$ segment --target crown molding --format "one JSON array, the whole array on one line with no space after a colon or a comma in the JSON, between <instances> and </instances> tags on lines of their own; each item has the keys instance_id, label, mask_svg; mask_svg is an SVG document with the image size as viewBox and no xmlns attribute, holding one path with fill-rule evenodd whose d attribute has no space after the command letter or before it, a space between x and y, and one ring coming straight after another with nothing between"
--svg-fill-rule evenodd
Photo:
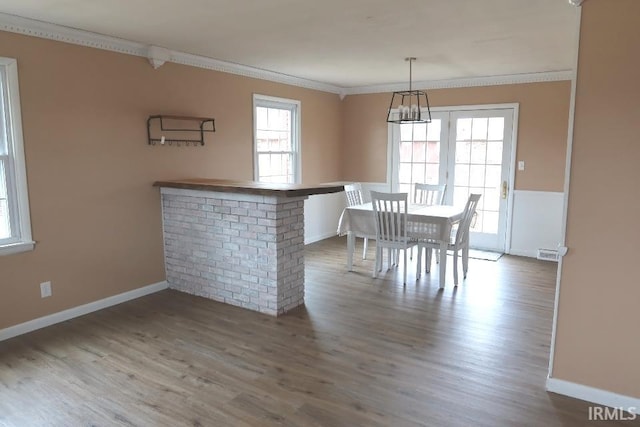
<instances>
[{"instance_id":1,"label":"crown molding","mask_svg":"<svg viewBox=\"0 0 640 427\"><path fill-rule=\"evenodd\" d=\"M363 86L346 88L266 70L187 53L179 52L108 36L8 14L0 13L0 30L120 53L147 58L154 67L159 67L163 61L212 70L221 72L337 94L343 99L347 95L365 94L397 91L406 89L406 83ZM554 71L556 72L535 73L459 79L414 82L414 88L424 90L433 89L456 88L570 80L574 77L574 71ZM156 53L162 49L162 54L159 59Z\"/></svg>"},{"instance_id":2,"label":"crown molding","mask_svg":"<svg viewBox=\"0 0 640 427\"><path fill-rule=\"evenodd\" d=\"M45 22L2 13L0 13L0 30L10 32L84 46L117 52L132 55L146 57L147 47L142 44L118 38L71 28Z\"/></svg>"},{"instance_id":3,"label":"crown molding","mask_svg":"<svg viewBox=\"0 0 640 427\"><path fill-rule=\"evenodd\" d=\"M12 15L0 13L0 30L94 48L137 56L152 59L149 54L150 46L144 44L82 30L75 29L59 25ZM169 56L166 61L191 66L243 76L333 93L344 96L344 89L337 86L252 67L181 52L169 50L165 50Z\"/></svg>"},{"instance_id":4,"label":"crown molding","mask_svg":"<svg viewBox=\"0 0 640 427\"><path fill-rule=\"evenodd\" d=\"M413 88L423 90L457 88L502 85L548 82L569 80L573 79L575 73L570 70L558 71L507 75L497 76L465 78L459 79L435 80L413 82ZM408 82L391 84L363 86L347 88L345 90L346 95L382 93L406 90Z\"/></svg>"},{"instance_id":5,"label":"crown molding","mask_svg":"<svg viewBox=\"0 0 640 427\"><path fill-rule=\"evenodd\" d=\"M320 82L309 80L275 72L206 57L175 51L171 51L171 62L175 63L218 71L246 77L259 79L322 91L337 94L343 96L344 92L344 88Z\"/></svg>"}]
</instances>

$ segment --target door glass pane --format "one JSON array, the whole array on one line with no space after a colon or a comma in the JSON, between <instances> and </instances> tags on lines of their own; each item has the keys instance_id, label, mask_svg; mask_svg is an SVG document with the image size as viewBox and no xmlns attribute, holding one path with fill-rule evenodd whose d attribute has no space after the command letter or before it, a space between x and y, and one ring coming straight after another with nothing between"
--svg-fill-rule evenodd
<instances>
[{"instance_id":1,"label":"door glass pane","mask_svg":"<svg viewBox=\"0 0 640 427\"><path fill-rule=\"evenodd\" d=\"M401 136L400 140L403 141L412 141L413 139L413 126L410 124L400 124L400 136Z\"/></svg>"},{"instance_id":2,"label":"door glass pane","mask_svg":"<svg viewBox=\"0 0 640 427\"><path fill-rule=\"evenodd\" d=\"M484 196L484 209L487 211L499 211L500 203L500 190L496 188L497 189L492 189L486 188Z\"/></svg>"},{"instance_id":3,"label":"door glass pane","mask_svg":"<svg viewBox=\"0 0 640 427\"><path fill-rule=\"evenodd\" d=\"M496 140L502 142L504 135L504 117L493 117L489 118L488 131L488 140Z\"/></svg>"},{"instance_id":4,"label":"door glass pane","mask_svg":"<svg viewBox=\"0 0 640 427\"><path fill-rule=\"evenodd\" d=\"M454 198L453 202L454 206L458 206L462 207L466 204L469 194L468 187L459 186L455 186L454 189Z\"/></svg>"},{"instance_id":5,"label":"door glass pane","mask_svg":"<svg viewBox=\"0 0 640 427\"><path fill-rule=\"evenodd\" d=\"M426 160L426 142L414 142L413 145L413 162L420 162L424 163Z\"/></svg>"},{"instance_id":6,"label":"door glass pane","mask_svg":"<svg viewBox=\"0 0 640 427\"><path fill-rule=\"evenodd\" d=\"M480 186L484 186L485 182L485 165L471 165L469 175L469 185Z\"/></svg>"},{"instance_id":7,"label":"door glass pane","mask_svg":"<svg viewBox=\"0 0 640 427\"><path fill-rule=\"evenodd\" d=\"M417 123L413 125L413 141L427 141L427 124L425 123ZM439 133L437 139L439 140Z\"/></svg>"},{"instance_id":8,"label":"door glass pane","mask_svg":"<svg viewBox=\"0 0 640 427\"><path fill-rule=\"evenodd\" d=\"M498 189L501 184L501 166L493 165L487 165L486 168L486 180L485 185L487 188L491 188Z\"/></svg>"},{"instance_id":9,"label":"door glass pane","mask_svg":"<svg viewBox=\"0 0 640 427\"><path fill-rule=\"evenodd\" d=\"M439 163L440 155L440 142L438 141L431 141L427 143L427 162L432 163Z\"/></svg>"},{"instance_id":10,"label":"door glass pane","mask_svg":"<svg viewBox=\"0 0 640 427\"><path fill-rule=\"evenodd\" d=\"M471 155L471 141L457 141L456 146L455 159L456 163L470 163Z\"/></svg>"},{"instance_id":11,"label":"door glass pane","mask_svg":"<svg viewBox=\"0 0 640 427\"><path fill-rule=\"evenodd\" d=\"M412 156L412 142L410 141L401 141L399 147L399 156L400 162L411 162Z\"/></svg>"},{"instance_id":12,"label":"door glass pane","mask_svg":"<svg viewBox=\"0 0 640 427\"><path fill-rule=\"evenodd\" d=\"M457 133L456 138L458 141L465 140L471 140L471 125L472 119L457 119Z\"/></svg>"},{"instance_id":13,"label":"door glass pane","mask_svg":"<svg viewBox=\"0 0 640 427\"><path fill-rule=\"evenodd\" d=\"M425 125L427 129L427 141L432 141L439 142L441 137L441 120L437 119L432 119L432 122L428 124L428 126Z\"/></svg>"},{"instance_id":14,"label":"door glass pane","mask_svg":"<svg viewBox=\"0 0 640 427\"><path fill-rule=\"evenodd\" d=\"M471 144L471 163L478 164L485 164L486 160L486 153L487 145L485 141L478 141L474 140Z\"/></svg>"},{"instance_id":15,"label":"door glass pane","mask_svg":"<svg viewBox=\"0 0 640 427\"><path fill-rule=\"evenodd\" d=\"M500 165L502 162L503 145L503 141L489 141L487 144L487 164L496 164Z\"/></svg>"},{"instance_id":16,"label":"door glass pane","mask_svg":"<svg viewBox=\"0 0 640 427\"><path fill-rule=\"evenodd\" d=\"M494 234L498 232L499 216L498 211L494 212L484 210L483 213L483 232L490 233Z\"/></svg>"},{"instance_id":17,"label":"door glass pane","mask_svg":"<svg viewBox=\"0 0 640 427\"><path fill-rule=\"evenodd\" d=\"M399 159L398 180L399 190L408 189L407 192L412 193L415 183L421 183L438 184L440 180L440 141L441 119L432 119L432 122L428 124L401 124L400 127Z\"/></svg>"},{"instance_id":18,"label":"door glass pane","mask_svg":"<svg viewBox=\"0 0 640 427\"><path fill-rule=\"evenodd\" d=\"M425 179L425 164L423 163L414 163L412 166L412 183L424 183Z\"/></svg>"},{"instance_id":19,"label":"door glass pane","mask_svg":"<svg viewBox=\"0 0 640 427\"><path fill-rule=\"evenodd\" d=\"M465 164L456 164L455 167L454 185L459 186L469 186L469 165Z\"/></svg>"},{"instance_id":20,"label":"door glass pane","mask_svg":"<svg viewBox=\"0 0 640 427\"><path fill-rule=\"evenodd\" d=\"M472 118L472 140L487 140L487 135L488 119L486 118Z\"/></svg>"},{"instance_id":21,"label":"door glass pane","mask_svg":"<svg viewBox=\"0 0 640 427\"><path fill-rule=\"evenodd\" d=\"M490 234L496 234L499 229L502 175L502 169L504 126L505 121L503 117L475 117L457 119L455 128L457 132L455 136L456 145L454 173L454 204L463 206L471 193L482 194L478 205L477 214L472 231Z\"/></svg>"},{"instance_id":22,"label":"door glass pane","mask_svg":"<svg viewBox=\"0 0 640 427\"><path fill-rule=\"evenodd\" d=\"M439 164L432 164L428 163L430 164L426 164L426 176L425 183L427 184L431 184L435 185L439 184L439 173L440 173L439 169Z\"/></svg>"},{"instance_id":23,"label":"door glass pane","mask_svg":"<svg viewBox=\"0 0 640 427\"><path fill-rule=\"evenodd\" d=\"M399 170L399 182L400 184L409 183L411 182L411 163L400 163Z\"/></svg>"}]
</instances>

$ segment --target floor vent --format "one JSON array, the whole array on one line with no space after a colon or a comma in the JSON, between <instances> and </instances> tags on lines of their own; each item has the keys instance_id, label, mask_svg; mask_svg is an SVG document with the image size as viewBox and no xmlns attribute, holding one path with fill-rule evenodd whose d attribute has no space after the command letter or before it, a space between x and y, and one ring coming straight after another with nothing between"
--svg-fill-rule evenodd
<instances>
[{"instance_id":1,"label":"floor vent","mask_svg":"<svg viewBox=\"0 0 640 427\"><path fill-rule=\"evenodd\" d=\"M539 260L550 261L558 262L559 258L558 252L557 250L545 249L538 249L537 255L537 259Z\"/></svg>"}]
</instances>

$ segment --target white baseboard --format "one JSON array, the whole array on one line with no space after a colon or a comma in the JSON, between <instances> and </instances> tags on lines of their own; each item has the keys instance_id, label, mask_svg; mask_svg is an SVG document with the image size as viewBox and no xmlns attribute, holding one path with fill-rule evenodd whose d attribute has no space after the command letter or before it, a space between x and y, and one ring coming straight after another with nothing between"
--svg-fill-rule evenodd
<instances>
[{"instance_id":1,"label":"white baseboard","mask_svg":"<svg viewBox=\"0 0 640 427\"><path fill-rule=\"evenodd\" d=\"M130 291L109 297L39 318L0 330L0 341L6 340L16 336L24 334L58 323L62 322L131 300L163 290L168 288L168 283L163 281Z\"/></svg>"},{"instance_id":2,"label":"white baseboard","mask_svg":"<svg viewBox=\"0 0 640 427\"><path fill-rule=\"evenodd\" d=\"M546 385L547 391L571 397L611 408L622 408L624 411L637 413L640 409L640 398L636 398L615 393L571 382L554 378L547 378Z\"/></svg>"},{"instance_id":3,"label":"white baseboard","mask_svg":"<svg viewBox=\"0 0 640 427\"><path fill-rule=\"evenodd\" d=\"M515 249L511 248L508 252L509 255L519 256L535 258L537 257L537 250L533 250Z\"/></svg>"}]
</instances>

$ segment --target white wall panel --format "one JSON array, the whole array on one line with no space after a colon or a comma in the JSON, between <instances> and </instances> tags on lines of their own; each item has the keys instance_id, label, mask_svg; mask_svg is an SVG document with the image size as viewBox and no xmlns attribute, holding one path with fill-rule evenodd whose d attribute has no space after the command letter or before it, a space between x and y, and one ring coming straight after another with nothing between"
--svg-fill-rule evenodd
<instances>
[{"instance_id":1,"label":"white wall panel","mask_svg":"<svg viewBox=\"0 0 640 427\"><path fill-rule=\"evenodd\" d=\"M305 244L311 243L331 237L336 236L339 218L343 210L346 205L346 201L344 192L311 196L305 202ZM365 202L370 202L370 191L390 192L390 185L387 183L369 183L363 182L362 185L363 198ZM345 181L344 184L352 183L349 181Z\"/></svg>"},{"instance_id":2,"label":"white wall panel","mask_svg":"<svg viewBox=\"0 0 640 427\"><path fill-rule=\"evenodd\" d=\"M564 193L559 192L527 191L518 190L514 191L514 202L512 220L512 233L509 254L536 257L538 249L556 249L561 240L562 226L563 202Z\"/></svg>"}]
</instances>

